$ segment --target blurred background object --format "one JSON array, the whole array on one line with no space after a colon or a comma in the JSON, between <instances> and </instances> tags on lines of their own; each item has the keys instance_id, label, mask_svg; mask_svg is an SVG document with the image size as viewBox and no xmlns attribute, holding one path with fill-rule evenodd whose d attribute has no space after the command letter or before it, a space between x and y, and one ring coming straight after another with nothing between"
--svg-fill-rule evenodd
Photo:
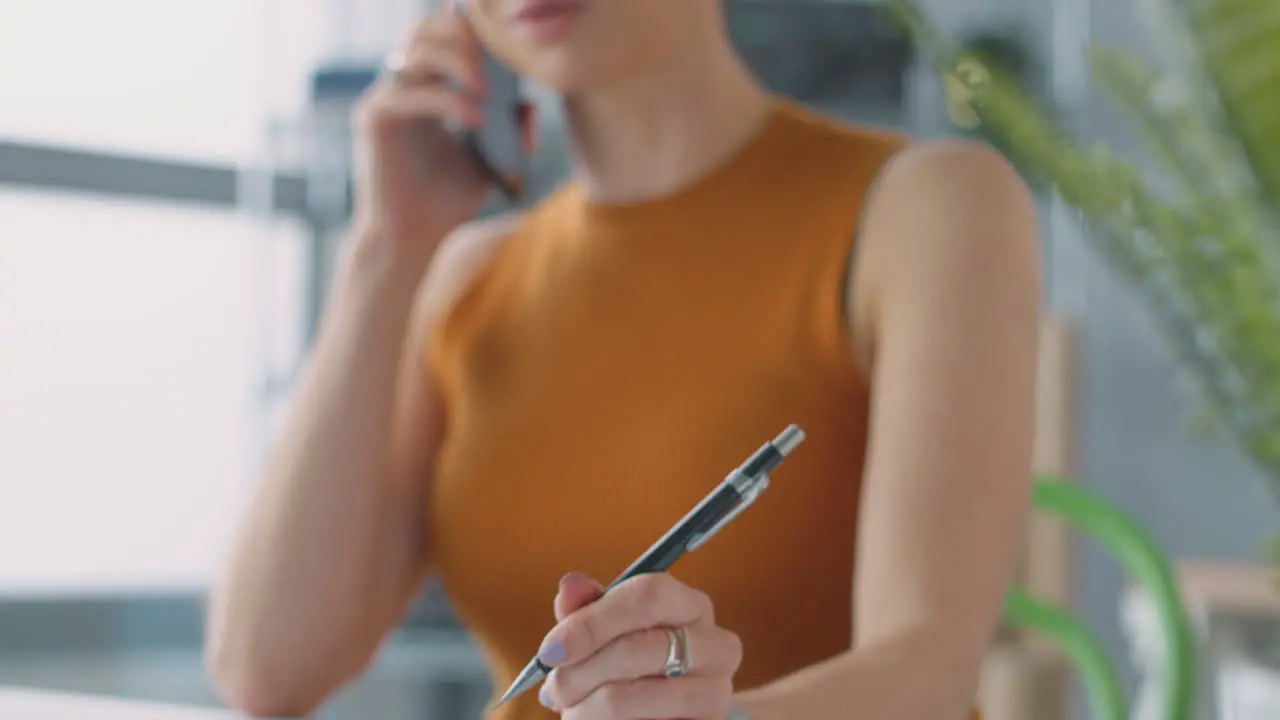
<instances>
[{"instance_id":1,"label":"blurred background object","mask_svg":"<svg viewBox=\"0 0 1280 720\"><path fill-rule=\"evenodd\" d=\"M0 684L214 706L199 658L203 597L325 304L335 247L350 210L349 105L428 0L230 0L176 3L159 0L5 2L0 10L0 210ZM1050 311L1045 323L1037 470L1066 476L1132 515L1180 565L1180 575L1219 619L1198 624L1205 642L1275 622L1267 604L1221 600L1257 592L1257 544L1276 519L1265 476L1233 443L1189 431L1177 364L1131 288L1093 248L1113 236L1078 220L1078 203L1049 173L1041 196ZM1020 134L985 123L972 79L997 64L1018 94L1049 110L1043 120L1082 148L1101 139L1134 163L1152 193L1177 192L1187 173L1158 164L1113 104L1102 101L1082 51L1089 40L1118 45L1161 70L1171 62L1156 50L1184 45L1139 32L1138 0L921 0L919 6L948 53L923 57L877 2L728 0L733 39L769 87L833 114L929 137L976 133L1006 152L1030 177L1041 156L1018 153ZM334 700L321 717L456 718L473 716L489 692L483 664L433 585L367 676ZM1271 55L1263 42L1280 18L1268 4L1218 0L1183 25L1215 49L1204 68L1217 87L1256 89L1223 98L1222 122L1234 123L1255 198L1184 193L1172 198L1243 204L1238 224L1275 208L1268 148ZM1046 517L1032 527L1022 577L1028 587L1083 618L1118 665L1124 691L1136 694L1152 661L1140 606L1127 636L1119 620L1126 582L1111 561ZM1036 720L1084 716L1072 680L1055 651L1006 629L992 651L983 691L994 706L1035 709ZM1202 685L1246 687L1253 706L1209 702L1198 718L1271 719L1262 701L1277 663L1225 641L1229 667ZM569 162L553 96L533 88L548 120L534 168L532 202L564 178ZM1233 317L1266 324L1272 315L1234 315L1232 302L1262 298L1262 280L1246 272L1210 325L1234 332ZM1265 368L1273 358L1270 331L1240 336ZM1259 249L1275 234L1241 231L1230 236ZM964 56L968 81L936 67ZM1198 149L1183 132L1173 144L1184 154ZM1072 170L1110 168L1082 157ZM1139 663L1126 663L1132 637ZM1196 187L1220 176L1196 173ZM1280 432L1254 419L1260 434ZM1113 187L1097 183L1090 200Z\"/></svg>"},{"instance_id":2,"label":"blurred background object","mask_svg":"<svg viewBox=\"0 0 1280 720\"><path fill-rule=\"evenodd\" d=\"M1272 141L1280 122L1280 58L1266 42L1280 36L1280 18L1271 3L1227 0L1148 0L1140 4L1150 37L1161 50L1156 59L1143 61L1131 50L1094 46L1088 52L1092 77L1130 124L1146 153L1126 162L1104 144L1088 151L1027 86L1024 69L1011 53L984 53L942 37L925 8L908 0L894 0L891 7L942 74L952 97L952 120L991 139L1028 175L1051 187L1058 199L1079 212L1088 244L1143 302L1181 364L1197 400L1252 461L1274 529L1280 496L1280 203L1280 157ZM1242 585L1239 574L1197 566L1186 573L1209 658L1222 672L1204 676L1217 695L1216 707L1207 692L1202 710L1236 718L1280 712L1279 636L1274 603L1253 602L1243 614L1251 616L1252 642L1224 641L1243 620L1207 598L1233 597ZM1149 668L1160 668L1162 648L1151 640L1151 604L1134 595L1127 609L1133 635ZM1280 585L1261 568L1253 568L1255 592L1280 598ZM1249 675L1249 701L1228 680ZM1280 538L1270 541L1272 562L1280 562ZM1203 482L1218 488L1239 478L1207 479ZM1167 707L1149 716L1166 718Z\"/></svg>"},{"instance_id":3,"label":"blurred background object","mask_svg":"<svg viewBox=\"0 0 1280 720\"><path fill-rule=\"evenodd\" d=\"M1035 174L1027 172L1020 158L1010 150L1006 138L986 125L974 106L971 88L989 83L993 67L1026 95L1045 103L1049 102L1049 89L1042 56L1038 54L1033 39L1025 28L1009 26L980 27L958 41L953 71L944 77L947 100L946 107L947 118L958 133L979 139L999 150L1022 170L1025 178L1034 182L1037 190L1043 191L1044 187Z\"/></svg>"},{"instance_id":4,"label":"blurred background object","mask_svg":"<svg viewBox=\"0 0 1280 720\"><path fill-rule=\"evenodd\" d=\"M1129 52L1097 46L1089 51L1094 77L1129 119L1155 161L1160 175L1148 181L1132 163L1117 160L1101 145L1091 154L1052 120L1026 86L1023 59L1003 45L948 47L909 0L895 0L894 7L940 65L967 127L978 128L1084 215L1096 248L1135 285L1154 311L1208 406L1268 477L1267 492L1280 501L1280 220L1280 165L1271 134L1259 134L1259 128L1280 128L1280 104L1271 92L1280 86L1280 56L1260 50L1264 41L1280 34L1280 21L1267 3L1207 1L1188 4L1167 0L1145 2L1168 68L1154 72Z\"/></svg>"}]
</instances>

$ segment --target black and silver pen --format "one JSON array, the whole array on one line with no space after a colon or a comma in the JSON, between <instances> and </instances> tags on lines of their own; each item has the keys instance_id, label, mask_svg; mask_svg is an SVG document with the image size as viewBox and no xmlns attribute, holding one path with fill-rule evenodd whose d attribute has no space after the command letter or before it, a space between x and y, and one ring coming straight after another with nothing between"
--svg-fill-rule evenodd
<instances>
[{"instance_id":1,"label":"black and silver pen","mask_svg":"<svg viewBox=\"0 0 1280 720\"><path fill-rule=\"evenodd\" d=\"M627 580L642 574L667 571L685 552L696 550L753 502L769 485L769 475L805 437L804 430L792 424L770 442L766 443L743 464L731 473L678 523L606 588L605 593ZM498 707L534 687L551 672L551 668L543 664L535 657L526 667L494 706Z\"/></svg>"}]
</instances>

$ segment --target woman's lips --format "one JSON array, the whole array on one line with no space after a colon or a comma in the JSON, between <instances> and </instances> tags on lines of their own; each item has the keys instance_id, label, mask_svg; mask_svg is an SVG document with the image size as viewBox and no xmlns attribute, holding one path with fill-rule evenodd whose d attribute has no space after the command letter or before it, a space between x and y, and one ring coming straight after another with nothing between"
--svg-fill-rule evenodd
<instances>
[{"instance_id":1,"label":"woman's lips","mask_svg":"<svg viewBox=\"0 0 1280 720\"><path fill-rule=\"evenodd\" d=\"M569 34L582 9L582 3L578 0L525 0L519 7L514 18L521 31L535 41L543 43L561 40Z\"/></svg>"}]
</instances>

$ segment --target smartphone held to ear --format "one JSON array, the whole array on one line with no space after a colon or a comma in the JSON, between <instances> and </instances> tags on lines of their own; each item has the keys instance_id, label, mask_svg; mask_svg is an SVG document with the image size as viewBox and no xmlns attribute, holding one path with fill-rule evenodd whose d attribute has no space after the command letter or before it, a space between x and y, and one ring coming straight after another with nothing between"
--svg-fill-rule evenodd
<instances>
[{"instance_id":1,"label":"smartphone held to ear","mask_svg":"<svg viewBox=\"0 0 1280 720\"><path fill-rule=\"evenodd\" d=\"M521 78L485 50L483 54L483 70L485 75L486 91L483 125L479 128L456 129L459 138L481 170L510 202L521 200L524 190L527 159L525 153L525 131L523 122Z\"/></svg>"}]
</instances>

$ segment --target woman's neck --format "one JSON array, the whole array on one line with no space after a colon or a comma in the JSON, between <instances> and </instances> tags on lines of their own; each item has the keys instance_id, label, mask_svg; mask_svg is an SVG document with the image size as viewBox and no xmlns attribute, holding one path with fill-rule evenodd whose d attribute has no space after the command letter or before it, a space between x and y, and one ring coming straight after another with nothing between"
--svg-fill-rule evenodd
<instances>
[{"instance_id":1,"label":"woman's neck","mask_svg":"<svg viewBox=\"0 0 1280 720\"><path fill-rule=\"evenodd\" d=\"M660 72L597 92L587 92L565 100L565 115L573 149L575 174L593 200L610 203L634 202L668 195L693 182L728 158L754 134L771 112L771 99L729 45L727 38L720 37L717 42L702 43L687 57L671 60Z\"/></svg>"}]
</instances>

